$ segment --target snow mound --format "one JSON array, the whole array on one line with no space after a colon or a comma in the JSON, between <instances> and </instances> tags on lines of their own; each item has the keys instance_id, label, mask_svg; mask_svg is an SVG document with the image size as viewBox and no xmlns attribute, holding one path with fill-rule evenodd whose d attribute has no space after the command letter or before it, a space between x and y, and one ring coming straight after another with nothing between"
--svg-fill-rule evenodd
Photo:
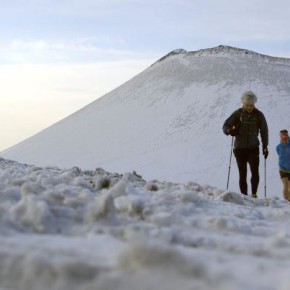
<instances>
[{"instance_id":1,"label":"snow mound","mask_svg":"<svg viewBox=\"0 0 290 290\"><path fill-rule=\"evenodd\" d=\"M38 167L0 159L0 289L54 290L101 289L111 290L173 289L218 289L223 290L262 289L282 289L289 281L288 269L290 264L289 245L290 232L288 222L290 214L289 202L276 197L256 200L233 192L229 192L209 186L202 186L194 182L184 184L145 180L136 172L120 174L107 172L102 169L86 170L76 167L65 169L54 167Z\"/></svg>"}]
</instances>

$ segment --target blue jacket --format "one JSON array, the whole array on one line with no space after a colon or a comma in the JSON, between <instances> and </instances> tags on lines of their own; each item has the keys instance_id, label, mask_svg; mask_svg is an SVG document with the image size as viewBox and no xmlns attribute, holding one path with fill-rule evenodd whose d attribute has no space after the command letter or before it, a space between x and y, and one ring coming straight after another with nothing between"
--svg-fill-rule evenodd
<instances>
[{"instance_id":1,"label":"blue jacket","mask_svg":"<svg viewBox=\"0 0 290 290\"><path fill-rule=\"evenodd\" d=\"M260 143L258 137L260 132L263 147L268 147L268 128L266 120L264 114L256 108L254 109L252 113L248 113L243 107L241 109L234 111L230 116L224 123L223 128L223 132L228 136L228 129L235 125L238 126L238 131L235 137L235 141L234 146L236 148L252 148L259 147Z\"/></svg>"},{"instance_id":2,"label":"blue jacket","mask_svg":"<svg viewBox=\"0 0 290 290\"><path fill-rule=\"evenodd\" d=\"M280 170L290 173L290 140L287 144L283 144L282 142L276 146L276 150L278 154L279 158L279 166Z\"/></svg>"}]
</instances>

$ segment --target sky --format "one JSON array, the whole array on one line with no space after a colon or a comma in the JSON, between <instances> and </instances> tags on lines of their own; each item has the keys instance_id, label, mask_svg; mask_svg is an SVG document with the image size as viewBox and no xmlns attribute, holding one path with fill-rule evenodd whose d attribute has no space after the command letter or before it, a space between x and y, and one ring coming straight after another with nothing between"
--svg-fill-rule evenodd
<instances>
[{"instance_id":1,"label":"sky","mask_svg":"<svg viewBox=\"0 0 290 290\"><path fill-rule=\"evenodd\" d=\"M1 2L0 19L0 128L1 134L0 151L5 149L29 137L87 105L141 72L157 60L174 49L181 48L191 51L217 46L222 44L251 50L273 56L290 57L290 3L285 0L246 0L242 1L222 0L169 0L165 1L151 0L142 1L126 0L11 0Z\"/></svg>"}]
</instances>

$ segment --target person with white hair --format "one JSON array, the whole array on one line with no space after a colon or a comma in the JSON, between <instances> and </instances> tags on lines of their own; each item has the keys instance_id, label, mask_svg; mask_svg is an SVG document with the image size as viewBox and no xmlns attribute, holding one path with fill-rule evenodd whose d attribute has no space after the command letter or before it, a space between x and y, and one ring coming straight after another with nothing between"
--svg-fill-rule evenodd
<instances>
[{"instance_id":1,"label":"person with white hair","mask_svg":"<svg viewBox=\"0 0 290 290\"><path fill-rule=\"evenodd\" d=\"M247 164L249 164L251 172L251 181L252 197L256 199L259 182L259 149L260 143L258 136L260 133L262 144L262 152L265 159L268 157L268 126L264 114L254 106L257 101L257 96L251 91L247 91L241 95L242 108L234 111L225 121L223 127L223 132L227 135L235 137L234 147L233 151L237 162L239 173L239 185L241 193L248 196L247 173Z\"/></svg>"}]
</instances>

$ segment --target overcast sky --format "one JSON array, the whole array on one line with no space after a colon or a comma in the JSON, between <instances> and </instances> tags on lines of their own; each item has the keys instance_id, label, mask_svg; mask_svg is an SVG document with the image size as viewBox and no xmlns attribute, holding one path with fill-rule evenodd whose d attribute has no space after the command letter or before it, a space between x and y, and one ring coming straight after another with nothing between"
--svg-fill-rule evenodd
<instances>
[{"instance_id":1,"label":"overcast sky","mask_svg":"<svg viewBox=\"0 0 290 290\"><path fill-rule=\"evenodd\" d=\"M0 12L0 128L1 134L0 151L11 146L62 119L118 86L146 68L162 56L174 49L183 48L190 51L217 46L223 44L247 49L274 56L290 57L290 3L285 0L245 0L241 1L227 0L80 0L2 0Z\"/></svg>"}]
</instances>

